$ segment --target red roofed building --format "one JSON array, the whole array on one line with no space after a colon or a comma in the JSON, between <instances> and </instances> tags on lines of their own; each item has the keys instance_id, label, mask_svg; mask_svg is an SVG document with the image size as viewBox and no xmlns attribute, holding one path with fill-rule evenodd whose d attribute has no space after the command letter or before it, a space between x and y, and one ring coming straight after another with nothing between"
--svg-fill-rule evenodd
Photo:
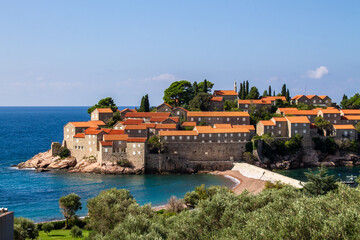
<instances>
[{"instance_id":1,"label":"red roofed building","mask_svg":"<svg viewBox=\"0 0 360 240\"><path fill-rule=\"evenodd\" d=\"M353 125L349 124L345 124L347 125L333 125L332 132L331 134L334 138L334 140L340 142L340 143L344 141L350 141L357 140L358 138L358 133Z\"/></svg>"},{"instance_id":2,"label":"red roofed building","mask_svg":"<svg viewBox=\"0 0 360 240\"><path fill-rule=\"evenodd\" d=\"M217 97L222 97L223 99L223 101L229 100L230 101L234 101L238 99L238 93L236 91L232 90L215 90L214 92L214 96Z\"/></svg>"},{"instance_id":3,"label":"red roofed building","mask_svg":"<svg viewBox=\"0 0 360 240\"><path fill-rule=\"evenodd\" d=\"M208 112L194 112L190 111L189 113L188 111L188 116L187 121L199 123L204 120L207 125L221 124L242 125L249 125L250 123L250 115L246 112L241 112L237 111L231 112L220 111Z\"/></svg>"},{"instance_id":4,"label":"red roofed building","mask_svg":"<svg viewBox=\"0 0 360 240\"><path fill-rule=\"evenodd\" d=\"M96 109L92 111L90 115L91 115L91 120L93 120L98 121L98 120L102 121L106 123L113 117L113 112L111 108L96 108Z\"/></svg>"},{"instance_id":5,"label":"red roofed building","mask_svg":"<svg viewBox=\"0 0 360 240\"><path fill-rule=\"evenodd\" d=\"M293 104L297 105L301 103L308 105L321 106L330 106L332 105L331 100L331 98L325 95L318 96L316 95L295 95L291 100L291 104Z\"/></svg>"},{"instance_id":6,"label":"red roofed building","mask_svg":"<svg viewBox=\"0 0 360 240\"><path fill-rule=\"evenodd\" d=\"M174 108L172 106L166 103L164 103L160 104L160 105L156 107L158 113L159 112L172 112L170 111Z\"/></svg>"}]
</instances>

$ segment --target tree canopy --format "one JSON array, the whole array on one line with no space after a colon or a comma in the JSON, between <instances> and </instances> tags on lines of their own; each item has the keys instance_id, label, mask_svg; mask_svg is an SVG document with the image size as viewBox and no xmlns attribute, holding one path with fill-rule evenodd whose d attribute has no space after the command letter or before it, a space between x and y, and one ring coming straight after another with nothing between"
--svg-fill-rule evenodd
<instances>
[{"instance_id":1,"label":"tree canopy","mask_svg":"<svg viewBox=\"0 0 360 240\"><path fill-rule=\"evenodd\" d=\"M150 112L150 106L148 94L146 94L146 95L142 97L140 107L138 110L138 112Z\"/></svg>"},{"instance_id":2,"label":"tree canopy","mask_svg":"<svg viewBox=\"0 0 360 240\"><path fill-rule=\"evenodd\" d=\"M59 199L59 206L62 210L62 212L66 220L65 226L64 228L66 229L68 225L68 220L74 216L78 210L82 209L82 205L80 201L80 197L76 194L75 193L71 193L70 195L64 196Z\"/></svg>"},{"instance_id":3,"label":"tree canopy","mask_svg":"<svg viewBox=\"0 0 360 240\"><path fill-rule=\"evenodd\" d=\"M111 108L114 113L117 109L118 109L114 101L111 97L107 97L107 98L102 99L96 104L89 108L88 107L88 112L89 114L97 108Z\"/></svg>"},{"instance_id":4,"label":"tree canopy","mask_svg":"<svg viewBox=\"0 0 360 240\"><path fill-rule=\"evenodd\" d=\"M358 93L357 92L354 96L349 99L348 99L346 95L344 95L342 100L340 104L343 109L359 109L360 107L360 94Z\"/></svg>"},{"instance_id":5,"label":"tree canopy","mask_svg":"<svg viewBox=\"0 0 360 240\"><path fill-rule=\"evenodd\" d=\"M304 189L308 192L313 195L323 195L329 192L338 188L335 177L333 175L329 175L327 174L327 170L323 165L319 168L317 173L310 170L310 172L305 174L308 180L306 184L304 185Z\"/></svg>"},{"instance_id":6,"label":"tree canopy","mask_svg":"<svg viewBox=\"0 0 360 240\"><path fill-rule=\"evenodd\" d=\"M169 104L173 106L180 106L186 104L188 104L192 97L193 92L191 83L185 80L181 80L183 81L177 81L172 83L169 88L167 88L164 92L164 96L163 98L164 102Z\"/></svg>"},{"instance_id":7,"label":"tree canopy","mask_svg":"<svg viewBox=\"0 0 360 240\"><path fill-rule=\"evenodd\" d=\"M214 85L215 84L205 79L204 81L199 83L198 86L198 91L201 92L207 93L211 92L212 89ZM196 94L193 95L196 96Z\"/></svg>"},{"instance_id":8,"label":"tree canopy","mask_svg":"<svg viewBox=\"0 0 360 240\"><path fill-rule=\"evenodd\" d=\"M189 109L195 111L208 111L210 106L210 101L212 97L212 95L208 93L203 92L199 92L189 103Z\"/></svg>"},{"instance_id":9,"label":"tree canopy","mask_svg":"<svg viewBox=\"0 0 360 240\"><path fill-rule=\"evenodd\" d=\"M250 90L248 97L250 99L258 99L260 95L258 89L256 87L252 87Z\"/></svg>"}]
</instances>

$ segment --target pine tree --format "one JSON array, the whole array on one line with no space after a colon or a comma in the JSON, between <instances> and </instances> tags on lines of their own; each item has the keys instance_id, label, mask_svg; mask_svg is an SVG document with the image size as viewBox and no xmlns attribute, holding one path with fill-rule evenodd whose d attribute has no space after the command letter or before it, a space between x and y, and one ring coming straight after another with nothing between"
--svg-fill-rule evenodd
<instances>
[{"instance_id":1,"label":"pine tree","mask_svg":"<svg viewBox=\"0 0 360 240\"><path fill-rule=\"evenodd\" d=\"M343 100L348 100L348 98L346 94L344 94L342 100L345 101Z\"/></svg>"},{"instance_id":2,"label":"pine tree","mask_svg":"<svg viewBox=\"0 0 360 240\"><path fill-rule=\"evenodd\" d=\"M269 88L268 93L270 97L272 92L271 89L271 85L269 85Z\"/></svg>"},{"instance_id":3,"label":"pine tree","mask_svg":"<svg viewBox=\"0 0 360 240\"><path fill-rule=\"evenodd\" d=\"M149 112L150 110L150 106L148 94L146 94L144 98L144 112Z\"/></svg>"},{"instance_id":4,"label":"pine tree","mask_svg":"<svg viewBox=\"0 0 360 240\"><path fill-rule=\"evenodd\" d=\"M263 97L269 96L268 95L268 93L266 89L263 93Z\"/></svg>"},{"instance_id":5,"label":"pine tree","mask_svg":"<svg viewBox=\"0 0 360 240\"><path fill-rule=\"evenodd\" d=\"M283 96L287 95L286 94L286 84L283 84L281 94Z\"/></svg>"},{"instance_id":6,"label":"pine tree","mask_svg":"<svg viewBox=\"0 0 360 240\"><path fill-rule=\"evenodd\" d=\"M290 102L290 94L289 89L287 89L286 94L286 101Z\"/></svg>"}]
</instances>

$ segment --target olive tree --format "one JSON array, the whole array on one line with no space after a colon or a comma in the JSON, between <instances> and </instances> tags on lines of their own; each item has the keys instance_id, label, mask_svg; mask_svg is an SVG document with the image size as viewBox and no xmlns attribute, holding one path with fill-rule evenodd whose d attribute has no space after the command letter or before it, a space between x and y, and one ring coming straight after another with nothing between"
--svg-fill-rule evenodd
<instances>
[{"instance_id":1,"label":"olive tree","mask_svg":"<svg viewBox=\"0 0 360 240\"><path fill-rule=\"evenodd\" d=\"M68 220L75 216L77 211L81 209L82 209L82 205L80 201L81 198L76 194L75 193L71 193L70 195L64 196L59 199L59 206L62 210L62 212L66 220L64 228L65 230L68 226Z\"/></svg>"}]
</instances>

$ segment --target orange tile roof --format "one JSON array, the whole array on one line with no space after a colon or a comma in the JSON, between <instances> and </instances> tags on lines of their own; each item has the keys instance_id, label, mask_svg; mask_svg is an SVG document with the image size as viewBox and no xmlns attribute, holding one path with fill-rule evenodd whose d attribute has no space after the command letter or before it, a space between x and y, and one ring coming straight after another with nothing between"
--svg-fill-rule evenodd
<instances>
[{"instance_id":1,"label":"orange tile roof","mask_svg":"<svg viewBox=\"0 0 360 240\"><path fill-rule=\"evenodd\" d=\"M236 96L239 94L237 93L233 90L215 90L214 93L214 95L225 96Z\"/></svg>"},{"instance_id":2,"label":"orange tile roof","mask_svg":"<svg viewBox=\"0 0 360 240\"><path fill-rule=\"evenodd\" d=\"M305 96L309 99L311 99L317 95L307 95Z\"/></svg>"},{"instance_id":3,"label":"orange tile roof","mask_svg":"<svg viewBox=\"0 0 360 240\"><path fill-rule=\"evenodd\" d=\"M144 118L161 117L168 117L170 116L170 112L138 112L127 112L125 116L127 118Z\"/></svg>"},{"instance_id":4,"label":"orange tile roof","mask_svg":"<svg viewBox=\"0 0 360 240\"><path fill-rule=\"evenodd\" d=\"M71 124L75 127L96 127L102 125L107 125L102 121L90 121L86 122L68 122Z\"/></svg>"},{"instance_id":5,"label":"orange tile roof","mask_svg":"<svg viewBox=\"0 0 360 240\"><path fill-rule=\"evenodd\" d=\"M232 125L230 124L214 124L214 128L216 128L220 129L220 128L224 129L228 128L232 128Z\"/></svg>"},{"instance_id":6,"label":"orange tile roof","mask_svg":"<svg viewBox=\"0 0 360 240\"><path fill-rule=\"evenodd\" d=\"M291 123L310 123L309 119L307 117L303 116L296 116L292 117L288 116L285 118Z\"/></svg>"},{"instance_id":7,"label":"orange tile roof","mask_svg":"<svg viewBox=\"0 0 360 240\"><path fill-rule=\"evenodd\" d=\"M333 125L333 128L336 129L341 130L339 129L347 130L351 130L356 128L352 125Z\"/></svg>"},{"instance_id":8,"label":"orange tile roof","mask_svg":"<svg viewBox=\"0 0 360 240\"><path fill-rule=\"evenodd\" d=\"M101 133L102 132L104 131L101 130L87 129L84 131L85 135L97 135Z\"/></svg>"},{"instance_id":9,"label":"orange tile roof","mask_svg":"<svg viewBox=\"0 0 360 240\"><path fill-rule=\"evenodd\" d=\"M176 122L179 122L179 117L171 117L168 119L170 119Z\"/></svg>"},{"instance_id":10,"label":"orange tile roof","mask_svg":"<svg viewBox=\"0 0 360 240\"><path fill-rule=\"evenodd\" d=\"M330 114L340 114L340 111L337 109L320 109L319 111L323 112L321 113Z\"/></svg>"},{"instance_id":11,"label":"orange tile roof","mask_svg":"<svg viewBox=\"0 0 360 240\"><path fill-rule=\"evenodd\" d=\"M181 126L185 126L183 127L188 126L196 126L196 122L185 122L181 124L183 125Z\"/></svg>"},{"instance_id":12,"label":"orange tile roof","mask_svg":"<svg viewBox=\"0 0 360 240\"><path fill-rule=\"evenodd\" d=\"M276 101L278 99L285 101L286 101L286 97L284 96L265 96L267 97L263 97L260 99L267 101Z\"/></svg>"},{"instance_id":13,"label":"orange tile roof","mask_svg":"<svg viewBox=\"0 0 360 240\"><path fill-rule=\"evenodd\" d=\"M128 137L127 142L146 142L147 138L129 138Z\"/></svg>"},{"instance_id":14,"label":"orange tile roof","mask_svg":"<svg viewBox=\"0 0 360 240\"><path fill-rule=\"evenodd\" d=\"M211 98L210 101L222 102L223 101L223 97L215 97L215 96Z\"/></svg>"},{"instance_id":15,"label":"orange tile roof","mask_svg":"<svg viewBox=\"0 0 360 240\"><path fill-rule=\"evenodd\" d=\"M163 103L158 106L157 107L157 108L161 106L161 105L165 105L171 108L174 108L172 106L164 102L165 103Z\"/></svg>"},{"instance_id":16,"label":"orange tile roof","mask_svg":"<svg viewBox=\"0 0 360 240\"><path fill-rule=\"evenodd\" d=\"M345 115L360 115L360 109L341 109L341 112Z\"/></svg>"},{"instance_id":17,"label":"orange tile roof","mask_svg":"<svg viewBox=\"0 0 360 240\"><path fill-rule=\"evenodd\" d=\"M270 105L271 103L271 101L268 101L260 99L251 99L247 100L238 100L238 103L241 104L259 104Z\"/></svg>"},{"instance_id":18,"label":"orange tile roof","mask_svg":"<svg viewBox=\"0 0 360 240\"><path fill-rule=\"evenodd\" d=\"M108 142L102 141L100 142L102 146L112 146L113 144L113 142L112 141Z\"/></svg>"},{"instance_id":19,"label":"orange tile roof","mask_svg":"<svg viewBox=\"0 0 360 240\"><path fill-rule=\"evenodd\" d=\"M103 136L103 140L106 141L126 141L128 139L128 135L126 134L107 135L107 134Z\"/></svg>"},{"instance_id":20,"label":"orange tile roof","mask_svg":"<svg viewBox=\"0 0 360 240\"><path fill-rule=\"evenodd\" d=\"M253 125L232 125L233 128L245 128L249 130L254 130L255 132L255 126Z\"/></svg>"},{"instance_id":21,"label":"orange tile roof","mask_svg":"<svg viewBox=\"0 0 360 240\"><path fill-rule=\"evenodd\" d=\"M273 119L277 122L286 122L287 121L285 117L273 117Z\"/></svg>"},{"instance_id":22,"label":"orange tile roof","mask_svg":"<svg viewBox=\"0 0 360 240\"><path fill-rule=\"evenodd\" d=\"M318 98L324 99L329 96L325 95L322 95L317 97L320 97Z\"/></svg>"},{"instance_id":23,"label":"orange tile roof","mask_svg":"<svg viewBox=\"0 0 360 240\"><path fill-rule=\"evenodd\" d=\"M157 124L155 128L158 129L176 129L176 124Z\"/></svg>"},{"instance_id":24,"label":"orange tile roof","mask_svg":"<svg viewBox=\"0 0 360 240\"><path fill-rule=\"evenodd\" d=\"M101 130L108 134L110 133L112 129L108 128L103 128L99 129Z\"/></svg>"},{"instance_id":25,"label":"orange tile roof","mask_svg":"<svg viewBox=\"0 0 360 240\"><path fill-rule=\"evenodd\" d=\"M96 110L100 113L113 113L112 109L110 108L98 108L94 109Z\"/></svg>"},{"instance_id":26,"label":"orange tile roof","mask_svg":"<svg viewBox=\"0 0 360 240\"><path fill-rule=\"evenodd\" d=\"M143 123L143 119L127 119L121 124L126 125L138 125L142 123Z\"/></svg>"},{"instance_id":27,"label":"orange tile roof","mask_svg":"<svg viewBox=\"0 0 360 240\"><path fill-rule=\"evenodd\" d=\"M136 109L132 109L126 108L122 110L120 111L121 110L117 110L121 113L125 111L133 112L137 112L137 110Z\"/></svg>"},{"instance_id":28,"label":"orange tile roof","mask_svg":"<svg viewBox=\"0 0 360 240\"><path fill-rule=\"evenodd\" d=\"M215 133L246 133L250 132L249 129L245 128L239 128L221 129L213 128L209 126L196 126L194 129L195 132L196 130L199 134L202 133L208 133L206 134Z\"/></svg>"},{"instance_id":29,"label":"orange tile roof","mask_svg":"<svg viewBox=\"0 0 360 240\"><path fill-rule=\"evenodd\" d=\"M172 112L174 112L178 109L179 109L183 110L187 112L189 111L184 108L180 107L176 107L172 109Z\"/></svg>"},{"instance_id":30,"label":"orange tile roof","mask_svg":"<svg viewBox=\"0 0 360 240\"><path fill-rule=\"evenodd\" d=\"M124 130L120 130L112 129L111 130L108 134L113 135L113 134L117 135L118 134L124 134Z\"/></svg>"},{"instance_id":31,"label":"orange tile roof","mask_svg":"<svg viewBox=\"0 0 360 240\"><path fill-rule=\"evenodd\" d=\"M305 95L297 95L293 97L292 100L296 100L304 96Z\"/></svg>"},{"instance_id":32,"label":"orange tile roof","mask_svg":"<svg viewBox=\"0 0 360 240\"><path fill-rule=\"evenodd\" d=\"M273 121L269 120L262 120L258 122L260 123L264 126L275 126L275 123Z\"/></svg>"},{"instance_id":33,"label":"orange tile roof","mask_svg":"<svg viewBox=\"0 0 360 240\"><path fill-rule=\"evenodd\" d=\"M89 123L95 126L102 126L107 125L102 121L98 120L94 120L92 121L88 121Z\"/></svg>"},{"instance_id":34,"label":"orange tile roof","mask_svg":"<svg viewBox=\"0 0 360 240\"><path fill-rule=\"evenodd\" d=\"M78 133L74 135L73 138L85 138L85 133Z\"/></svg>"},{"instance_id":35,"label":"orange tile roof","mask_svg":"<svg viewBox=\"0 0 360 240\"><path fill-rule=\"evenodd\" d=\"M148 128L155 128L156 126L156 124L154 123L143 123L139 125L143 125L147 127Z\"/></svg>"},{"instance_id":36,"label":"orange tile roof","mask_svg":"<svg viewBox=\"0 0 360 240\"><path fill-rule=\"evenodd\" d=\"M126 125L125 130L141 130L145 129L144 130L148 128L144 125Z\"/></svg>"},{"instance_id":37,"label":"orange tile roof","mask_svg":"<svg viewBox=\"0 0 360 240\"><path fill-rule=\"evenodd\" d=\"M235 111L231 112L223 111L205 112L190 112L192 111L188 112L188 117L250 117L250 115L246 112L241 112Z\"/></svg>"},{"instance_id":38,"label":"orange tile roof","mask_svg":"<svg viewBox=\"0 0 360 240\"><path fill-rule=\"evenodd\" d=\"M346 115L341 118L344 118L346 120L360 120L360 115Z\"/></svg>"},{"instance_id":39,"label":"orange tile roof","mask_svg":"<svg viewBox=\"0 0 360 240\"><path fill-rule=\"evenodd\" d=\"M199 134L195 131L159 131L159 136L195 136Z\"/></svg>"},{"instance_id":40,"label":"orange tile roof","mask_svg":"<svg viewBox=\"0 0 360 240\"><path fill-rule=\"evenodd\" d=\"M150 122L161 122L169 118L167 117L152 117L150 120Z\"/></svg>"}]
</instances>

